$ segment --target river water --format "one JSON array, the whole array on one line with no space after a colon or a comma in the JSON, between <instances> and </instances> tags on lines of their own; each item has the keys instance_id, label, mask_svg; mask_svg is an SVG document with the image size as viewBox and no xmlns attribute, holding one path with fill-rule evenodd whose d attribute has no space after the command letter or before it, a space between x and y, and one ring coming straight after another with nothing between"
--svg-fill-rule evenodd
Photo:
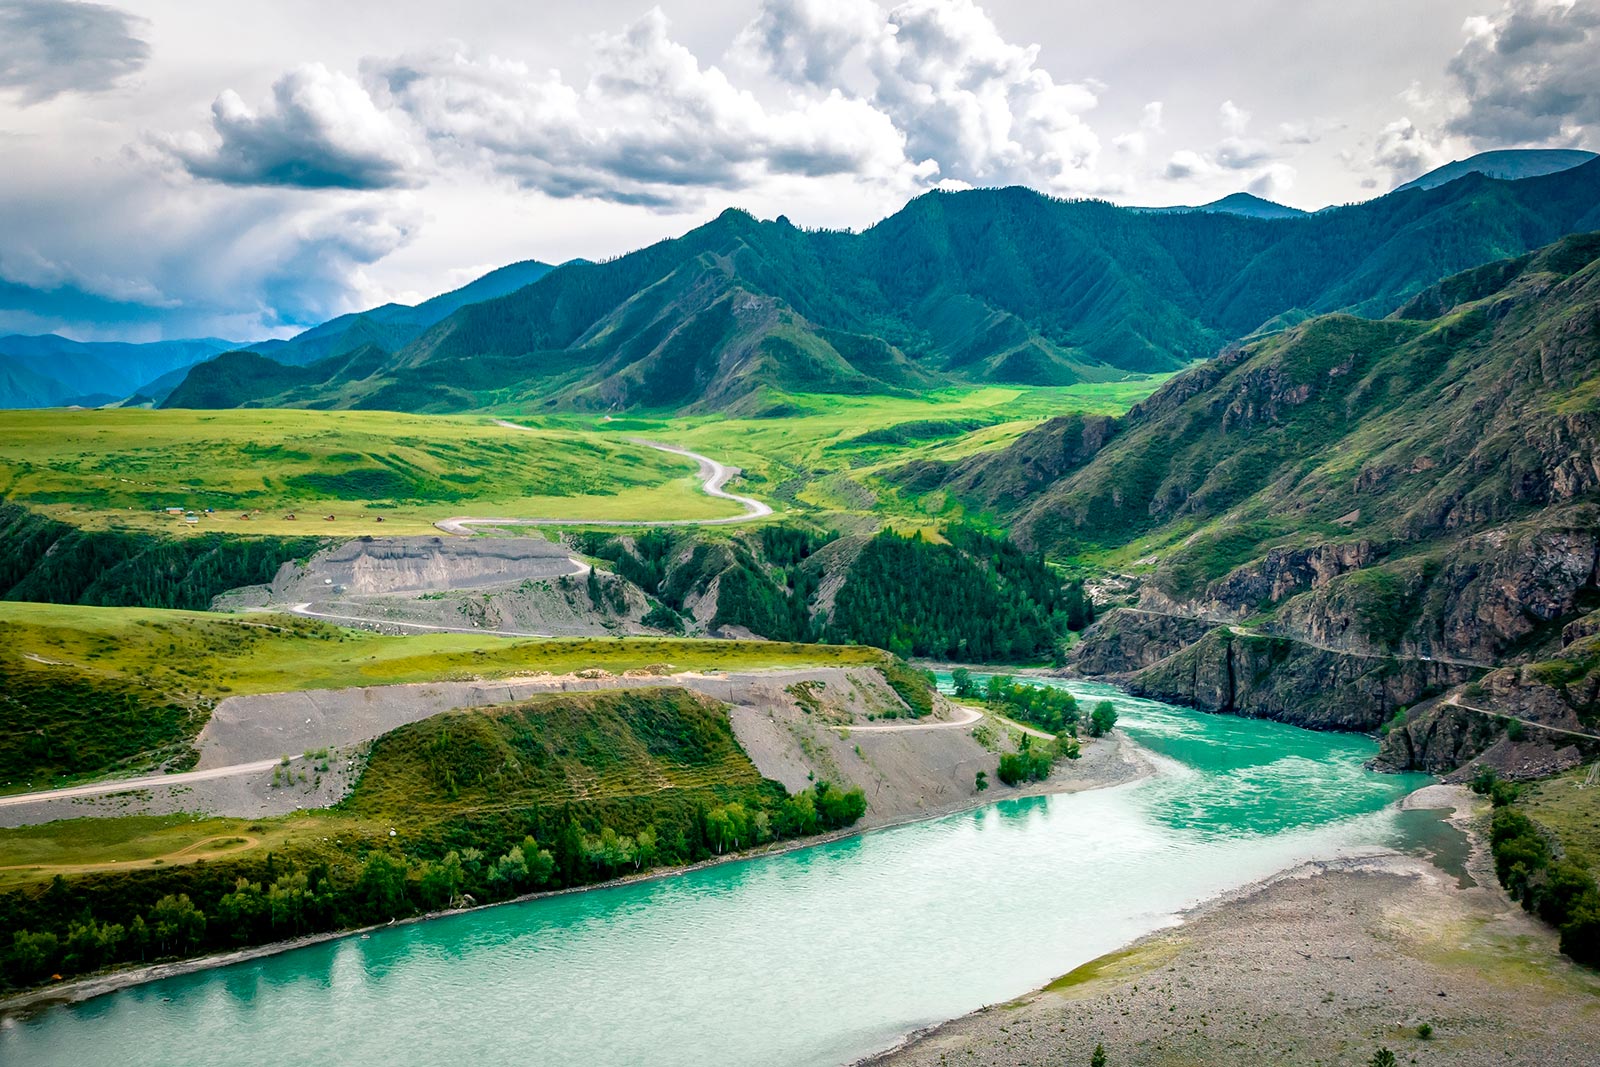
<instances>
[{"instance_id":1,"label":"river water","mask_svg":"<svg viewBox=\"0 0 1600 1067\"><path fill-rule=\"evenodd\" d=\"M1314 733L1272 723L1208 715L1128 696L1103 685L1072 682L1081 700L1113 699L1124 731L1155 754L1162 773L1132 785L1072 795L1001 802L982 809L753 862L729 864L655 882L557 897L405 926L135 988L0 1026L0 1065L178 1067L268 1062L439 1067L518 1065L833 1065L884 1048L907 1031L1018 995L1167 923L1183 908L1307 859L1363 846L1407 843L1393 803L1424 778L1371 774L1361 765L1376 752L1370 739Z\"/></svg>"}]
</instances>

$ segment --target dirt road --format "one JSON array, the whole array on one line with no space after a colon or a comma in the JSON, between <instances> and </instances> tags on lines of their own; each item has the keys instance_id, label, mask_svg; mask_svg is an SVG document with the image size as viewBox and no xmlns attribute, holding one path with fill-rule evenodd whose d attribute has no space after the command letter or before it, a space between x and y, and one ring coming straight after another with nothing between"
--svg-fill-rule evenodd
<instances>
[{"instance_id":1,"label":"dirt road","mask_svg":"<svg viewBox=\"0 0 1600 1067\"><path fill-rule=\"evenodd\" d=\"M101 781L84 785L20 794L0 796L0 808L35 803L40 801L72 799L154 787L171 787L238 775L266 772L281 763L281 757L194 771Z\"/></svg>"},{"instance_id":2,"label":"dirt road","mask_svg":"<svg viewBox=\"0 0 1600 1067\"><path fill-rule=\"evenodd\" d=\"M966 706L958 706L958 710L965 715L961 718L946 720L918 721L883 724L839 724L832 728L849 731L852 735L859 732L896 732L922 730L959 728L969 726L980 720L984 714L981 710Z\"/></svg>"},{"instance_id":3,"label":"dirt road","mask_svg":"<svg viewBox=\"0 0 1600 1067\"><path fill-rule=\"evenodd\" d=\"M736 524L771 515L774 509L754 498L728 492L723 487L738 472L738 468L728 466L682 447L639 439L629 439L634 443L660 451L693 459L699 464L698 476L707 495L737 503L745 509L744 514L720 518L660 520L638 519L537 518L451 517L438 522L435 526L446 532L459 535L469 535L471 526L538 526L571 525L632 527L641 526L680 526ZM504 420L496 420L498 426L526 431L530 428Z\"/></svg>"}]
</instances>

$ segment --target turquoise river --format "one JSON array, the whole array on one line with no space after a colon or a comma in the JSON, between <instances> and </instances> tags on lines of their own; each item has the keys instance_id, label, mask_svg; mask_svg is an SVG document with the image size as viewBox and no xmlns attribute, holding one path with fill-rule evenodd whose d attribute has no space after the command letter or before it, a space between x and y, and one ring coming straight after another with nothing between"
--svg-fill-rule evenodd
<instances>
[{"instance_id":1,"label":"turquoise river","mask_svg":"<svg viewBox=\"0 0 1600 1067\"><path fill-rule=\"evenodd\" d=\"M438 1067L518 1065L834 1065L889 1046L909 1031L1022 993L1164 924L1188 906L1303 861L1349 849L1411 841L1395 802L1424 779L1369 773L1362 765L1376 750L1368 738L1320 734L1266 722L1200 714L1074 681L1080 699L1114 699L1124 732L1154 754L1160 773L1123 787L1016 801L754 861L725 864L670 878L516 904L392 928L137 987L0 1025L0 1064L34 1067L179 1067L267 1062Z\"/></svg>"}]
</instances>

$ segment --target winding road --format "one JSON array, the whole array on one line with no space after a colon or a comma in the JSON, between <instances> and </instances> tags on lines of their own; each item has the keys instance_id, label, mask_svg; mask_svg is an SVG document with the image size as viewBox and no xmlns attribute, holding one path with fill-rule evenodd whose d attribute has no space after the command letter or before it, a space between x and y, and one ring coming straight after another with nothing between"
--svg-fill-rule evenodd
<instances>
[{"instance_id":1,"label":"winding road","mask_svg":"<svg viewBox=\"0 0 1600 1067\"><path fill-rule=\"evenodd\" d=\"M629 439L632 443L660 451L693 459L699 464L698 476L707 495L740 504L745 510L743 514L713 519L676 519L672 520L557 518L504 518L463 516L447 518L434 524L440 529L450 534L469 535L471 526L543 526L568 525L635 527L640 526L680 526L736 524L771 515L774 509L755 498L727 492L723 487L739 470L682 447L639 439ZM496 420L496 424L505 428L532 432L532 428L503 420Z\"/></svg>"}]
</instances>

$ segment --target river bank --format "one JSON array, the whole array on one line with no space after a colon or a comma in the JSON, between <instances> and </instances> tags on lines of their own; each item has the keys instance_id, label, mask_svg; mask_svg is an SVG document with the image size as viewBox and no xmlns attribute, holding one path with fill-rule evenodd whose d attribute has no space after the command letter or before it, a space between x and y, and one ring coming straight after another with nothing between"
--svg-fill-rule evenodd
<instances>
[{"instance_id":1,"label":"river bank","mask_svg":"<svg viewBox=\"0 0 1600 1067\"><path fill-rule=\"evenodd\" d=\"M1061 793L1074 793L1126 785L1157 773L1157 764L1139 745L1118 731L1084 746L1084 758L1066 764L1046 780L1012 788L998 783L988 792L931 807L913 814L880 821L866 819L851 828L711 858L696 864L656 869L601 883L522 895L507 901L438 911L372 926L319 933L186 960L169 961L111 971L0 998L0 1022L60 1005L73 1004L152 982L279 955L312 946L368 934L380 930L533 901L665 880L713 867L779 857L794 852L1018 799Z\"/></svg>"},{"instance_id":2,"label":"river bank","mask_svg":"<svg viewBox=\"0 0 1600 1067\"><path fill-rule=\"evenodd\" d=\"M1284 1065L1366 1065L1378 1047L1389 1047L1401 1062L1470 1066L1596 1063L1600 1037L1600 977L1560 957L1554 933L1522 911L1498 886L1478 829L1483 819L1463 790L1432 786L1411 795L1408 806L1454 807L1450 821L1475 833L1467 868L1475 886L1421 858L1385 851L1306 863L1192 909L1179 924L1087 963L1035 992L915 1034L897 1049L860 1061L861 1067L921 1067L954 1062L977 1065L1087 1063L1097 1043L1116 1067L1170 1067L1251 1061Z\"/></svg>"}]
</instances>

